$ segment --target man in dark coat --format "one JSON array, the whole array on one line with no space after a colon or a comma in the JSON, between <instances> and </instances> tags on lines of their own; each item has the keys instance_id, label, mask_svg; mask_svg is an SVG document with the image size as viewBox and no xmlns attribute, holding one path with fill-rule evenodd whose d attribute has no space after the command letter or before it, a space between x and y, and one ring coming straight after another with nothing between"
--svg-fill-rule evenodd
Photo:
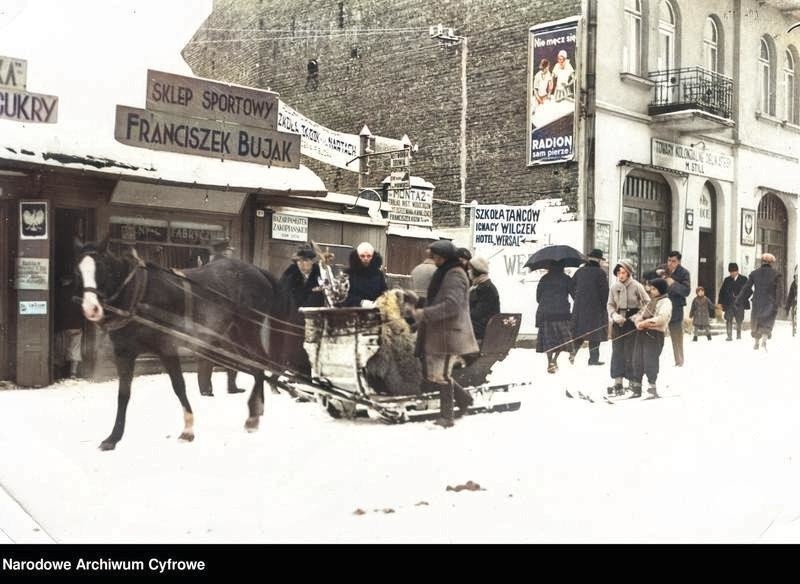
<instances>
[{"instance_id":1,"label":"man in dark coat","mask_svg":"<svg viewBox=\"0 0 800 584\"><path fill-rule=\"evenodd\" d=\"M349 256L349 266L345 271L348 275L350 284L347 298L343 306L356 307L373 307L375 301L388 287L383 273L380 269L382 265L382 258L379 252L375 251L373 246L367 242L362 242Z\"/></svg>"},{"instance_id":2,"label":"man in dark coat","mask_svg":"<svg viewBox=\"0 0 800 584\"><path fill-rule=\"evenodd\" d=\"M751 309L749 301L745 301L742 306L738 306L734 303L736 298L746 284L747 278L739 273L738 263L732 262L728 264L729 276L724 279L718 295L718 304L723 308L727 334L726 341L732 341L732 335L733 321L736 320L737 339L741 339L741 333L745 310Z\"/></svg>"},{"instance_id":3,"label":"man in dark coat","mask_svg":"<svg viewBox=\"0 0 800 584\"><path fill-rule=\"evenodd\" d=\"M325 298L320 283L320 271L319 264L315 262L317 254L310 246L302 245L291 259L293 263L284 271L280 279L280 289L288 295L291 304L289 308L289 321L295 326L290 326L283 339L281 350L280 361L297 371L306 374L310 374L311 366L303 346L305 320L299 309L303 307L325 307Z\"/></svg>"},{"instance_id":4,"label":"man in dark coat","mask_svg":"<svg viewBox=\"0 0 800 584\"><path fill-rule=\"evenodd\" d=\"M487 324L491 317L500 312L500 302L498 290L489 277L489 265L486 259L476 256L469 261L469 274L472 280L472 285L469 292L469 298L470 316L475 337L478 342L483 340Z\"/></svg>"},{"instance_id":5,"label":"man in dark coat","mask_svg":"<svg viewBox=\"0 0 800 584\"><path fill-rule=\"evenodd\" d=\"M572 317L572 322L575 340L574 347L575 352L582 346L584 340L589 343L589 365L603 365L604 362L599 361L599 345L608 339L608 323L607 304L609 292L608 276L599 263L604 260L601 249L593 249L587 256L588 261L576 271L572 278L574 293L574 303Z\"/></svg>"},{"instance_id":6,"label":"man in dark coat","mask_svg":"<svg viewBox=\"0 0 800 584\"><path fill-rule=\"evenodd\" d=\"M680 367L684 364L683 341L683 329L684 307L691 291L690 272L681 265L682 254L678 251L672 251L668 253L667 270L664 277L668 285L668 296L672 304L672 315L668 328L672 343L675 365Z\"/></svg>"},{"instance_id":7,"label":"man in dark coat","mask_svg":"<svg viewBox=\"0 0 800 584\"><path fill-rule=\"evenodd\" d=\"M213 396L213 390L211 382L211 376L213 369L213 363L198 357L197 368L198 383L200 394L204 396ZM229 239L225 239L212 244L212 255L210 256L209 263L224 258L232 258L235 250ZM245 391L243 388L239 388L236 383L237 371L233 369L226 368L227 378L227 392L231 394L241 393Z\"/></svg>"},{"instance_id":8,"label":"man in dark coat","mask_svg":"<svg viewBox=\"0 0 800 584\"><path fill-rule=\"evenodd\" d=\"M775 256L769 253L765 253L761 256L762 266L750 273L746 284L737 296L735 302L737 306L742 306L752 296L751 327L751 335L754 340L754 349L758 349L760 340L762 348L766 349L766 342L770 337L781 301L781 275L772 267L775 261Z\"/></svg>"},{"instance_id":9,"label":"man in dark coat","mask_svg":"<svg viewBox=\"0 0 800 584\"><path fill-rule=\"evenodd\" d=\"M469 313L469 283L467 275L460 263L455 246L450 241L441 240L431 244L429 249L437 268L428 289L426 307L412 311L414 318L419 325L416 344L416 353L423 359L425 375L430 384L438 388L440 397L440 416L434 423L446 428L454 426L454 399L462 415L472 402L471 396L452 380L451 374L454 363L460 356L477 352L478 348L472 329Z\"/></svg>"}]
</instances>

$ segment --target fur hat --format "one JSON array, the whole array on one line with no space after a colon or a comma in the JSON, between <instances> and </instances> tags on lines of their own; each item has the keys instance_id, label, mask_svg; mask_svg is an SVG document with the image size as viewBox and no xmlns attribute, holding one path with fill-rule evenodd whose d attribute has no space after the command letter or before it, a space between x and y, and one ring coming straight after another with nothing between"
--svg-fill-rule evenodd
<instances>
[{"instance_id":1,"label":"fur hat","mask_svg":"<svg viewBox=\"0 0 800 584\"><path fill-rule=\"evenodd\" d=\"M455 259L458 255L457 249L451 241L447 240L439 240L432 243L428 248L431 254L439 256L446 260Z\"/></svg>"},{"instance_id":2,"label":"fur hat","mask_svg":"<svg viewBox=\"0 0 800 584\"><path fill-rule=\"evenodd\" d=\"M616 265L613 270L613 275L616 276L621 266L623 268L632 276L634 275L634 271L633 264L630 260L626 259L620 259Z\"/></svg>"},{"instance_id":3,"label":"fur hat","mask_svg":"<svg viewBox=\"0 0 800 584\"><path fill-rule=\"evenodd\" d=\"M311 247L306 245L301 245L296 251L294 255L291 259L294 261L303 259L306 260L312 260L317 257L316 252Z\"/></svg>"},{"instance_id":4,"label":"fur hat","mask_svg":"<svg viewBox=\"0 0 800 584\"><path fill-rule=\"evenodd\" d=\"M469 265L475 273L488 274L489 272L489 265L487 260L483 257L475 256L469 261Z\"/></svg>"},{"instance_id":5,"label":"fur hat","mask_svg":"<svg viewBox=\"0 0 800 584\"><path fill-rule=\"evenodd\" d=\"M591 250L587 256L587 258L592 259L598 260L599 261L603 261L604 259L602 250L596 248L592 250Z\"/></svg>"},{"instance_id":6,"label":"fur hat","mask_svg":"<svg viewBox=\"0 0 800 584\"><path fill-rule=\"evenodd\" d=\"M728 264L728 272L739 271L738 263L732 262Z\"/></svg>"},{"instance_id":7,"label":"fur hat","mask_svg":"<svg viewBox=\"0 0 800 584\"><path fill-rule=\"evenodd\" d=\"M668 285L665 279L661 278L657 278L649 282L650 285L658 290L659 294L662 295L666 294L668 289Z\"/></svg>"},{"instance_id":8,"label":"fur hat","mask_svg":"<svg viewBox=\"0 0 800 584\"><path fill-rule=\"evenodd\" d=\"M457 249L457 255L459 258L466 259L467 261L471 260L473 256L472 256L471 252L466 248L462 247Z\"/></svg>"}]
</instances>

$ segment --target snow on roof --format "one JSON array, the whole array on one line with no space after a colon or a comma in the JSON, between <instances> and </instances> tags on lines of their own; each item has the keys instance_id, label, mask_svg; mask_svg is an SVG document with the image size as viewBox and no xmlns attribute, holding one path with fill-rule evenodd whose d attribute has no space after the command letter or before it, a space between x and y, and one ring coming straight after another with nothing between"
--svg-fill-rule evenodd
<instances>
[{"instance_id":1,"label":"snow on roof","mask_svg":"<svg viewBox=\"0 0 800 584\"><path fill-rule=\"evenodd\" d=\"M48 165L166 182L220 186L232 189L263 191L277 190L308 194L323 194L326 190L322 180L307 168L289 169L168 152L160 152L124 145L114 139L115 109L117 104L145 108L147 69L192 76L191 69L181 56L181 50L211 12L212 0L185 0L181 2L165 2L161 0L77 0L69 2L54 0L6 0L0 15L0 55L27 60L27 91L59 97L58 120L55 124L29 123L0 119L0 159Z\"/></svg>"}]
</instances>

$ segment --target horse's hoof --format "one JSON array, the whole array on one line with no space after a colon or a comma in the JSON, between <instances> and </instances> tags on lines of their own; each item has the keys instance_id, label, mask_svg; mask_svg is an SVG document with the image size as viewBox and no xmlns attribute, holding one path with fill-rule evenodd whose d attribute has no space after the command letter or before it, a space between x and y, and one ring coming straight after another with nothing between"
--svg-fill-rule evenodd
<instances>
[{"instance_id":1,"label":"horse's hoof","mask_svg":"<svg viewBox=\"0 0 800 584\"><path fill-rule=\"evenodd\" d=\"M250 417L246 419L245 425L245 429L249 432L254 432L258 430L259 424L259 419L256 415L255 417Z\"/></svg>"},{"instance_id":2,"label":"horse's hoof","mask_svg":"<svg viewBox=\"0 0 800 584\"><path fill-rule=\"evenodd\" d=\"M186 432L183 432L179 437L180 442L181 441L192 442L196 436L192 433Z\"/></svg>"},{"instance_id":3,"label":"horse's hoof","mask_svg":"<svg viewBox=\"0 0 800 584\"><path fill-rule=\"evenodd\" d=\"M104 441L98 446L101 451L105 451L114 450L116 445L116 442Z\"/></svg>"}]
</instances>

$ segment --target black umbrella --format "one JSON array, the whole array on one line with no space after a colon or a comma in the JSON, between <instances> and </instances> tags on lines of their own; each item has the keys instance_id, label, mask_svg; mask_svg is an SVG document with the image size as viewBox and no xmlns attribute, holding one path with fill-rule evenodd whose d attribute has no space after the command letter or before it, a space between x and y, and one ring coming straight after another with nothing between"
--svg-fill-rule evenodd
<instances>
[{"instance_id":1,"label":"black umbrella","mask_svg":"<svg viewBox=\"0 0 800 584\"><path fill-rule=\"evenodd\" d=\"M563 262L565 267L578 267L587 261L582 253L569 245L550 245L539 250L530 256L524 267L528 268L532 271L540 269L546 269L556 262Z\"/></svg>"}]
</instances>

